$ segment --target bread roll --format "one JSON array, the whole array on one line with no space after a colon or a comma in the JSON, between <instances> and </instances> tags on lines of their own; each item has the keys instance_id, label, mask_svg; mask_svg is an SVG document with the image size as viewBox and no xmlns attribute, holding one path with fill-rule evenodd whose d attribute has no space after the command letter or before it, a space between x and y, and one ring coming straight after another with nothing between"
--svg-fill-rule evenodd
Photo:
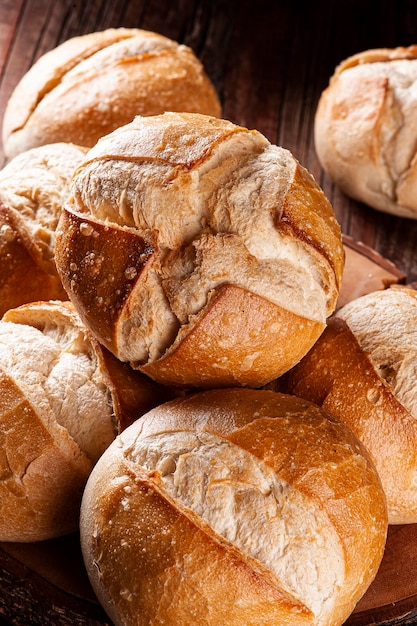
<instances>
[{"instance_id":1,"label":"bread roll","mask_svg":"<svg viewBox=\"0 0 417 626\"><path fill-rule=\"evenodd\" d=\"M390 524L417 523L417 385L417 292L407 287L396 286L360 297L347 304L329 321L326 330L306 357L288 375L287 391L315 402L348 424L367 448L379 473L386 494Z\"/></svg>"},{"instance_id":2,"label":"bread roll","mask_svg":"<svg viewBox=\"0 0 417 626\"><path fill-rule=\"evenodd\" d=\"M101 136L132 120L135 115L150 115L171 111L190 111L219 116L221 109L218 96L202 65L191 49L157 33L139 29L115 28L71 38L42 56L22 78L11 95L5 111L3 125L3 145L6 156L10 158L21 152L43 144L59 142L70 142L89 147L93 146Z\"/></svg>"},{"instance_id":3,"label":"bread roll","mask_svg":"<svg viewBox=\"0 0 417 626\"><path fill-rule=\"evenodd\" d=\"M73 177L71 195L63 211L57 234L56 261L63 284L85 323L112 353L161 383L182 387L205 387L246 385L257 387L283 373L300 360L322 332L328 315L333 312L339 291L344 260L340 229L328 200L307 170L285 149L272 145L262 134L213 117L196 114L167 113L161 116L141 117L100 140L88 153Z\"/></svg>"},{"instance_id":4,"label":"bread roll","mask_svg":"<svg viewBox=\"0 0 417 626\"><path fill-rule=\"evenodd\" d=\"M318 157L323 167L344 193L378 210L400 216L417 219L417 158L416 153L417 131L417 98L414 87L417 77L417 45L408 47L368 50L348 58L336 68L328 86L323 92L319 101L315 121L315 144Z\"/></svg>"},{"instance_id":5,"label":"bread roll","mask_svg":"<svg viewBox=\"0 0 417 626\"><path fill-rule=\"evenodd\" d=\"M116 626L138 626L150 624L260 625L309 624L335 626L343 623L376 574L384 549L387 526L385 497L376 472L366 452L349 429L310 403L293 397L268 391L235 388L202 392L158 406L122 433L103 454L89 478L83 498L80 521L81 543L86 567L97 596Z\"/></svg>"},{"instance_id":6,"label":"bread roll","mask_svg":"<svg viewBox=\"0 0 417 626\"><path fill-rule=\"evenodd\" d=\"M57 299L68 299L57 274L54 257L55 231L61 210L69 189L69 182L74 170L83 161L85 149L71 144L57 143L30 150L15 157L0 172L0 260L2 268L0 275L0 317L8 310L31 301Z\"/></svg>"},{"instance_id":7,"label":"bread roll","mask_svg":"<svg viewBox=\"0 0 417 626\"><path fill-rule=\"evenodd\" d=\"M78 529L80 500L86 480L95 462L118 433L142 413L171 396L143 376L120 363L99 346L82 325L70 302L51 302L32 303L7 312L0 323L0 470L2 479L0 483L0 541L33 542L60 536Z\"/></svg>"}]
</instances>

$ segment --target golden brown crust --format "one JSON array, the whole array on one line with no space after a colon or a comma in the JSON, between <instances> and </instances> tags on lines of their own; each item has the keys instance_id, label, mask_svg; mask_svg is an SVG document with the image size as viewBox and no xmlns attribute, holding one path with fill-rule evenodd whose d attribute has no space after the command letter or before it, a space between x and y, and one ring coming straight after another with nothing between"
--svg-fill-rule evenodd
<instances>
[{"instance_id":1,"label":"golden brown crust","mask_svg":"<svg viewBox=\"0 0 417 626\"><path fill-rule=\"evenodd\" d=\"M327 328L312 349L287 376L286 391L314 402L345 422L368 449L380 476L387 498L390 524L413 523L417 520L417 493L414 485L417 462L416 444L417 440L417 421L396 398L387 384L379 375L369 357L361 348L355 336L345 321L336 317L329 320Z\"/></svg>"},{"instance_id":2,"label":"golden brown crust","mask_svg":"<svg viewBox=\"0 0 417 626\"><path fill-rule=\"evenodd\" d=\"M84 495L81 514L81 540L86 567L96 593L115 624L190 623L191 619L213 625L217 623L262 625L271 624L342 624L375 575L383 554L387 525L385 500L377 473L365 450L348 428L308 402L273 392L238 389L227 389L197 393L156 408L131 427L106 451L91 475ZM342 546L342 563L337 560L332 565L344 573L336 588L324 590L326 609L315 604L315 617L297 596L309 594L295 583L305 580L304 566L326 557L325 541L316 552L315 539L309 542L310 555L305 554L285 567L287 579L283 581L259 559L251 556L248 535L246 549L215 531L210 521L169 491L163 477L162 462L156 469L140 464L141 447L149 442L152 457L158 450L158 437L178 436L185 443L188 433L196 433L196 441L211 441L213 445L229 447L229 463L236 454L248 453L260 472L271 472L282 481L282 489L296 490L323 520L323 538L336 533L339 543L330 553ZM242 466L242 479L236 483L236 509L242 509L253 531L256 516L244 494L244 483L252 480ZM223 512L222 520L232 515L228 499L217 503ZM184 456L170 461L178 466L189 456L184 447ZM289 490L288 507L296 514ZM269 520L265 520L259 535L264 535ZM215 447L211 467L217 466ZM233 526L246 524L243 516ZM276 540L264 536L271 547ZM204 481L210 485L210 470ZM288 588L290 578L296 587ZM312 603L318 602L313 591Z\"/></svg>"},{"instance_id":3,"label":"golden brown crust","mask_svg":"<svg viewBox=\"0 0 417 626\"><path fill-rule=\"evenodd\" d=\"M64 207L62 213L58 231L59 244L56 248L56 259L63 285L71 294L72 301L84 322L106 347L117 355L117 344L116 327L123 308L129 301L131 294L147 263L151 263L154 252L154 244L148 235L147 241L135 230L107 224L90 219L86 216L69 211Z\"/></svg>"},{"instance_id":4,"label":"golden brown crust","mask_svg":"<svg viewBox=\"0 0 417 626\"><path fill-rule=\"evenodd\" d=\"M116 419L116 434L118 434L152 408L176 397L177 392L169 387L158 384L140 372L131 368L129 364L121 362L108 350L91 338L102 370L103 376L111 392L113 409Z\"/></svg>"},{"instance_id":5,"label":"golden brown crust","mask_svg":"<svg viewBox=\"0 0 417 626\"><path fill-rule=\"evenodd\" d=\"M119 28L106 30L72 38L43 55L22 78L11 95L5 114L3 128L3 142L7 156L11 157L33 147L59 141L72 142L89 147L93 146L100 137L129 122L137 115L153 115L167 111L188 111L220 116L221 110L218 96L202 65L191 49L156 33L139 29Z\"/></svg>"},{"instance_id":6,"label":"golden brown crust","mask_svg":"<svg viewBox=\"0 0 417 626\"><path fill-rule=\"evenodd\" d=\"M153 378L168 385L203 388L208 387L244 386L257 387L270 381L274 370L280 376L305 355L305 345L313 345L324 329L324 324L298 316L245 289L231 285L225 285L215 292L208 305L188 326L182 328L171 348L160 359L139 367L141 371Z\"/></svg>"},{"instance_id":7,"label":"golden brown crust","mask_svg":"<svg viewBox=\"0 0 417 626\"><path fill-rule=\"evenodd\" d=\"M61 280L85 323L112 353L163 384L196 387L240 385L260 386L280 375L301 358L322 332L326 318L335 308L345 259L340 230L330 204L309 173L286 150L270 144L262 134L207 115L166 113L160 116L140 117L97 142L73 176L72 194L63 211L57 235L56 260ZM296 327L297 341L291 340Z\"/></svg>"}]
</instances>

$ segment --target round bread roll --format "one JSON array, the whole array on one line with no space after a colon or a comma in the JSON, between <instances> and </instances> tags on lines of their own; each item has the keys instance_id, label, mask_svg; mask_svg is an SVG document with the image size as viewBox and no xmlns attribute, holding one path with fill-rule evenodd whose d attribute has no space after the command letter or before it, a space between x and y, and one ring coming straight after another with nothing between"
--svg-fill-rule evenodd
<instances>
[{"instance_id":1,"label":"round bread roll","mask_svg":"<svg viewBox=\"0 0 417 626\"><path fill-rule=\"evenodd\" d=\"M263 390L233 388L199 392L157 407L124 431L103 454L89 478L83 498L80 521L82 552L92 585L105 610L117 626L136 626L159 623L167 625L189 624L261 626L307 624L335 626L343 623L375 576L384 550L387 528L385 497L373 463L350 429L310 403L291 396Z\"/></svg>"},{"instance_id":2,"label":"round bread roll","mask_svg":"<svg viewBox=\"0 0 417 626\"><path fill-rule=\"evenodd\" d=\"M378 210L400 216L417 219L417 158L416 153L417 131L417 98L414 86L417 79L417 45L408 47L368 50L348 58L336 68L328 86L321 95L315 117L315 144L318 157L324 169L345 194Z\"/></svg>"},{"instance_id":3,"label":"round bread roll","mask_svg":"<svg viewBox=\"0 0 417 626\"><path fill-rule=\"evenodd\" d=\"M81 323L70 302L37 302L9 310L0 322L0 470L2 479L0 483L0 541L33 542L60 536L78 530L80 502L86 480L95 462L116 436L138 416L171 396L138 372L132 372L126 364L119 363L93 339Z\"/></svg>"},{"instance_id":4,"label":"round bread roll","mask_svg":"<svg viewBox=\"0 0 417 626\"><path fill-rule=\"evenodd\" d=\"M3 125L3 144L5 153L8 158L34 147L49 143L70 142L89 147L93 146L101 136L132 120L135 115L152 115L170 111L188 111L220 116L221 108L218 96L201 63L191 49L157 33L139 29L115 28L71 38L42 56L22 78L11 95L5 111Z\"/></svg>"},{"instance_id":5,"label":"round bread roll","mask_svg":"<svg viewBox=\"0 0 417 626\"><path fill-rule=\"evenodd\" d=\"M339 291L345 256L339 227L328 199L305 168L287 150L273 145L261 134L208 115L169 112L160 116L140 117L100 140L74 174L70 196L64 208L57 231L55 256L58 270L68 294L86 325L112 353L161 383L181 387L260 386L291 368L308 351L325 327L326 317L333 312Z\"/></svg>"},{"instance_id":6,"label":"round bread roll","mask_svg":"<svg viewBox=\"0 0 417 626\"><path fill-rule=\"evenodd\" d=\"M406 287L396 286L360 297L347 304L329 321L326 330L306 357L289 373L286 390L318 404L349 425L368 450L378 471L386 494L390 524L417 523L417 385L417 291Z\"/></svg>"},{"instance_id":7,"label":"round bread roll","mask_svg":"<svg viewBox=\"0 0 417 626\"><path fill-rule=\"evenodd\" d=\"M9 309L32 301L56 299L67 300L67 295L57 274L54 257L55 233L61 209L69 190L69 181L74 171L84 158L86 149L72 144L58 143L32 149L15 157L0 171L0 260L2 268L0 275L0 317Z\"/></svg>"}]
</instances>

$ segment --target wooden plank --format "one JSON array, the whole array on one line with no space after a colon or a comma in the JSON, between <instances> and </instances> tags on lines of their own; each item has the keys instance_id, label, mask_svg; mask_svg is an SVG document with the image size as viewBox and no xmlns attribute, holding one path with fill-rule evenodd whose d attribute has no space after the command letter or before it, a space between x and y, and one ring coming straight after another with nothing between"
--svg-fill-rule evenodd
<instances>
[{"instance_id":1,"label":"wooden plank","mask_svg":"<svg viewBox=\"0 0 417 626\"><path fill-rule=\"evenodd\" d=\"M0 69L1 75L4 71L6 62L13 39L15 35L17 25L22 8L23 0L3 0L0 4Z\"/></svg>"},{"instance_id":2,"label":"wooden plank","mask_svg":"<svg viewBox=\"0 0 417 626\"><path fill-rule=\"evenodd\" d=\"M7 56L4 63L0 87L0 125L2 125L5 106L14 88L22 76L26 73L38 56L43 53L44 49L41 45L43 31L49 16L49 0L40 0L35 3L22 4L18 13L11 13L15 16L14 27L14 38L8 37L9 45ZM4 164L4 154L2 148L0 154L0 163ZM3 16L7 19L7 15Z\"/></svg>"}]
</instances>

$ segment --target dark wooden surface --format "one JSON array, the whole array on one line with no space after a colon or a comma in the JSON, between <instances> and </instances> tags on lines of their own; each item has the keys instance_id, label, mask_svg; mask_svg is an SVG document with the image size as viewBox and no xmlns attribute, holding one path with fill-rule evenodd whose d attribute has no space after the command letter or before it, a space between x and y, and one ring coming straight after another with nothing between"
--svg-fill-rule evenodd
<instances>
[{"instance_id":1,"label":"dark wooden surface","mask_svg":"<svg viewBox=\"0 0 417 626\"><path fill-rule=\"evenodd\" d=\"M375 47L392 47L417 43L417 2L413 0L292 0L285 1L247 0L88 0L74 2L69 0L0 0L0 124L6 103L16 83L40 55L72 36L110 27L139 27L156 31L192 47L204 64L221 97L224 117L265 134L270 141L289 149L315 177L332 203L343 233L370 246L397 266L411 282L417 280L417 222L380 213L345 197L322 172L314 150L313 137L314 114L319 97L336 65L352 53ZM51 585L37 566L42 560L42 549L37 564L28 556L29 563L23 563L20 548L0 549L0 613L12 624L85 624L93 626L106 623L103 615L90 597L80 599L77 591L71 588L69 598L65 593L66 577ZM377 583L349 621L352 625L377 624L417 624L417 598L415 590L417 577L417 533L414 527L391 529L390 550L383 565L390 576L381 583L388 606L379 608L380 589ZM78 576L79 561L76 553L76 568L71 580ZM4 164L4 156L0 145L0 165ZM12 608L15 597L20 598L20 604ZM56 550L53 544L48 547L50 555Z\"/></svg>"}]
</instances>

